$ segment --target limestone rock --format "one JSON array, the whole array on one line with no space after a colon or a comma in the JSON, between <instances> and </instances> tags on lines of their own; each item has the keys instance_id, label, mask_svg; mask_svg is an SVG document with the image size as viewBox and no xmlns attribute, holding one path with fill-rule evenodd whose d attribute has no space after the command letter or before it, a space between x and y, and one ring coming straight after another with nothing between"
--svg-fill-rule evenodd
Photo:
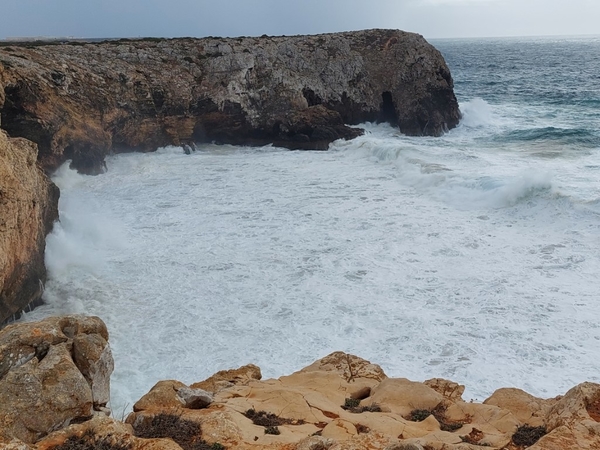
<instances>
[{"instance_id":1,"label":"limestone rock","mask_svg":"<svg viewBox=\"0 0 600 450\"><path fill-rule=\"evenodd\" d=\"M105 338L98 334L84 334L73 337L73 354L75 362L91 388L94 405L98 407L106 405L110 399L110 375L114 369L114 362L112 356L111 350Z\"/></svg>"},{"instance_id":2,"label":"limestone rock","mask_svg":"<svg viewBox=\"0 0 600 450\"><path fill-rule=\"evenodd\" d=\"M564 425L556 428L549 433L538 440L538 442L528 448L528 450L562 450L566 449L589 450L594 450L600 448L600 438L598 435L598 429L595 425L589 423L576 423L569 427Z\"/></svg>"},{"instance_id":3,"label":"limestone rock","mask_svg":"<svg viewBox=\"0 0 600 450\"><path fill-rule=\"evenodd\" d=\"M272 143L290 148L323 149L334 139L356 137L361 131L345 126L368 121L387 121L408 135L438 135L457 125L460 115L449 70L440 53L419 35L395 30L369 30L363 31L305 36L229 38L120 40L95 43L32 46L16 44L0 48L0 108L2 128L12 135L29 138L40 146L40 162L50 170L68 158L80 172L101 173L105 154L126 149L148 151L164 145L186 145L194 141L257 145Z\"/></svg>"},{"instance_id":4,"label":"limestone rock","mask_svg":"<svg viewBox=\"0 0 600 450\"><path fill-rule=\"evenodd\" d=\"M201 389L213 393L215 393L225 388L237 385L245 385L254 380L260 380L262 376L260 369L257 365L249 364L236 369L219 371L207 379L203 381L192 384L189 388L196 389Z\"/></svg>"},{"instance_id":5,"label":"limestone rock","mask_svg":"<svg viewBox=\"0 0 600 450\"><path fill-rule=\"evenodd\" d=\"M351 382L359 378L371 379L377 381L381 381L388 377L379 365L373 364L368 361L357 356L348 354L343 352L335 352L302 369L301 372L321 371L328 372L336 372L348 382Z\"/></svg>"},{"instance_id":6,"label":"limestone rock","mask_svg":"<svg viewBox=\"0 0 600 450\"><path fill-rule=\"evenodd\" d=\"M442 395L449 400L453 401L462 400L462 395L465 389L465 386L451 381L440 378L436 378L424 381L423 383Z\"/></svg>"},{"instance_id":7,"label":"limestone rock","mask_svg":"<svg viewBox=\"0 0 600 450\"><path fill-rule=\"evenodd\" d=\"M212 394L190 388L177 381L160 381L136 405L124 424L102 416L92 416L93 400L89 374L94 364L87 360L102 361L102 344L108 337L104 325L96 318L66 317L30 324L13 325L0 332L0 355L8 355L0 376L0 448L49 450L55 445L87 442L102 448L118 443L134 450L191 448L195 444L216 444L239 450L475 450L479 448L549 450L579 449L592 450L600 448L600 384L583 383L557 399L542 400L515 388L500 389L483 403L465 402L461 399L462 386L448 380L436 379L422 383L386 377L381 368L356 356L337 351L293 374L276 379L260 380L258 367L250 366L217 374L208 385L219 386L211 402ZM83 423L67 426L70 419L61 420L55 412L46 416L20 413L19 401L26 402L36 410L71 407L71 396L82 396L73 406ZM539 423L547 425L548 433L536 442L518 446L514 435L520 425ZM32 399L30 394L15 400L14 392L36 392L29 378L47 383L55 391L37 389L43 393ZM46 436L34 430L62 428ZM190 408L199 396L202 400L201 409Z\"/></svg>"},{"instance_id":8,"label":"limestone rock","mask_svg":"<svg viewBox=\"0 0 600 450\"><path fill-rule=\"evenodd\" d=\"M187 387L185 384L175 380L163 380L165 381L160 381L153 386L150 391L134 404L133 409L134 412L152 409L159 409L182 408L183 406L181 399L176 395L179 389Z\"/></svg>"},{"instance_id":9,"label":"limestone rock","mask_svg":"<svg viewBox=\"0 0 600 450\"><path fill-rule=\"evenodd\" d=\"M587 382L578 385L571 389L551 407L547 414L546 421L547 426L550 430L565 425L569 426L576 422L590 422L597 425L600 420L600 384ZM600 436L600 427L598 430ZM594 424L593 428L597 427Z\"/></svg>"},{"instance_id":10,"label":"limestone rock","mask_svg":"<svg viewBox=\"0 0 600 450\"><path fill-rule=\"evenodd\" d=\"M185 407L191 409L201 409L206 407L213 402L213 398L212 394L208 392L201 389L195 389L187 387L182 387L177 390L177 396Z\"/></svg>"},{"instance_id":11,"label":"limestone rock","mask_svg":"<svg viewBox=\"0 0 600 450\"><path fill-rule=\"evenodd\" d=\"M397 442L392 444L391 444L384 449L387 450L423 450L423 448L420 444L412 443L403 443Z\"/></svg>"},{"instance_id":12,"label":"limestone rock","mask_svg":"<svg viewBox=\"0 0 600 450\"><path fill-rule=\"evenodd\" d=\"M52 228L54 222L58 217L58 202L59 190L42 172L36 162L38 151L34 143L25 139L9 138L5 132L0 129L0 325L8 319L18 314L29 305L38 302L41 296L46 278L46 270L44 264L45 238Z\"/></svg>"},{"instance_id":13,"label":"limestone rock","mask_svg":"<svg viewBox=\"0 0 600 450\"><path fill-rule=\"evenodd\" d=\"M510 411L518 419L521 424L526 424L532 426L544 426L544 420L550 408L556 401L556 399L545 400L535 397L519 389L513 388L502 388L497 390L487 399L483 403L487 405L494 405Z\"/></svg>"},{"instance_id":14,"label":"limestone rock","mask_svg":"<svg viewBox=\"0 0 600 450\"><path fill-rule=\"evenodd\" d=\"M36 443L36 450L50 450L56 446L64 445L68 442L72 442L70 448L95 448L99 449L112 448L116 444L122 448L127 447L133 450L181 450L181 447L172 440L163 438L145 439L135 437L131 426L106 417L98 416L84 423L70 426L64 429L51 434Z\"/></svg>"},{"instance_id":15,"label":"limestone rock","mask_svg":"<svg viewBox=\"0 0 600 450\"><path fill-rule=\"evenodd\" d=\"M369 400L392 412L401 416L408 416L412 410L432 410L445 401L444 396L424 384L404 379L392 379L388 378L379 383L373 390Z\"/></svg>"},{"instance_id":16,"label":"limestone rock","mask_svg":"<svg viewBox=\"0 0 600 450\"><path fill-rule=\"evenodd\" d=\"M67 425L72 421L90 418L96 409L106 408L110 370L93 370L98 367L112 368L112 357L107 343L108 335L105 324L96 317L67 316L47 319L39 322L12 324L0 331L0 427L6 436L19 439L27 443L32 443L50 432ZM77 358L72 357L76 341L97 343L99 347L93 347L94 351L79 351Z\"/></svg>"}]
</instances>

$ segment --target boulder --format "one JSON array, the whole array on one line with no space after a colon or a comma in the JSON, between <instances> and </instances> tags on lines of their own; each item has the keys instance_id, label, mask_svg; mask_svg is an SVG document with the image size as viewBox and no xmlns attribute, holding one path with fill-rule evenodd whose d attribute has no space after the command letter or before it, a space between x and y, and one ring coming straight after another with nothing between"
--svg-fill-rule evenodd
<instances>
[{"instance_id":1,"label":"boulder","mask_svg":"<svg viewBox=\"0 0 600 450\"><path fill-rule=\"evenodd\" d=\"M0 331L0 428L6 437L18 439L26 443L32 443L49 433L65 426L75 420L87 420L98 412L105 413L109 397L109 379L113 365L105 324L97 317L68 316L51 318L39 322L11 324Z\"/></svg>"},{"instance_id":2,"label":"boulder","mask_svg":"<svg viewBox=\"0 0 600 450\"><path fill-rule=\"evenodd\" d=\"M234 386L235 385L245 385L254 380L260 380L262 376L259 366L248 364L237 369L223 370L216 373L204 381L193 383L189 388L196 389L201 389L212 393L216 393L225 388Z\"/></svg>"},{"instance_id":3,"label":"boulder","mask_svg":"<svg viewBox=\"0 0 600 450\"><path fill-rule=\"evenodd\" d=\"M38 155L37 145L25 139L9 138L5 131L0 130L0 325L19 314L23 309L38 303L41 297L46 279L46 269L44 265L45 238L52 228L54 222L58 217L58 204L59 190L35 163Z\"/></svg>"},{"instance_id":4,"label":"boulder","mask_svg":"<svg viewBox=\"0 0 600 450\"><path fill-rule=\"evenodd\" d=\"M540 426L544 426L544 421L551 406L555 403L557 399L550 399L548 400L535 397L522 390L515 388L502 388L497 390L487 399L483 403L487 405L493 405L510 411L518 419L520 423L535 427Z\"/></svg>"},{"instance_id":5,"label":"boulder","mask_svg":"<svg viewBox=\"0 0 600 450\"><path fill-rule=\"evenodd\" d=\"M150 391L134 404L133 409L134 412L149 410L162 410L188 408L189 409L201 409L206 407L212 403L214 397L211 393L198 388L191 388L180 382L175 380L160 381L152 387Z\"/></svg>"},{"instance_id":6,"label":"boulder","mask_svg":"<svg viewBox=\"0 0 600 450\"><path fill-rule=\"evenodd\" d=\"M69 158L80 172L97 173L104 170L104 158L109 152L128 150L149 151L169 144L185 146L195 141L255 145L271 143L294 149L325 149L334 139L350 139L363 132L345 125L371 121L387 121L408 135L438 135L457 125L460 115L450 72L441 54L420 35L396 30L367 30L310 36L250 37L233 38L112 40L99 43L51 43L33 46L22 43L0 48L0 111L2 128L14 136L25 137L39 144L41 164L51 170Z\"/></svg>"}]
</instances>

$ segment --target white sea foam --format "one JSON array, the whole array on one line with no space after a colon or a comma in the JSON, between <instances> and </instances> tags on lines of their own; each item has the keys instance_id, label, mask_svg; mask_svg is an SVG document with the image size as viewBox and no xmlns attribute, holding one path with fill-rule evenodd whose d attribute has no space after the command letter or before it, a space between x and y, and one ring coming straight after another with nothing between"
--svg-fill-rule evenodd
<instances>
[{"instance_id":1,"label":"white sea foam","mask_svg":"<svg viewBox=\"0 0 600 450\"><path fill-rule=\"evenodd\" d=\"M494 125L499 122L499 118L495 115L491 106L484 100L480 98L475 98L470 101L463 103L461 107L462 118L461 122L462 126L473 128L484 127Z\"/></svg>"},{"instance_id":2,"label":"white sea foam","mask_svg":"<svg viewBox=\"0 0 600 450\"><path fill-rule=\"evenodd\" d=\"M45 295L48 304L26 315L28 321L52 314L84 312L101 316L108 324L117 368L112 379L113 410L127 409L159 379L201 380L218 370L253 362L261 367L266 378L287 374L334 350L350 351L382 365L389 375L421 380L440 375L468 385L466 397L482 399L500 386L518 386L540 396L554 396L582 380L599 380L600 313L597 308L598 240L600 225L588 202L598 198L598 182L591 168L587 173L582 167L600 165L597 154L578 159L535 159L511 149L496 152L483 147L464 130L456 130L439 139L404 137L390 127L367 125L368 134L351 142L337 142L329 152L292 152L269 147L254 149L209 145L188 156L175 147L152 154L123 154L108 158L108 173L96 177L80 176L63 166L54 179L61 187L61 221L46 241L50 277Z\"/></svg>"}]
</instances>

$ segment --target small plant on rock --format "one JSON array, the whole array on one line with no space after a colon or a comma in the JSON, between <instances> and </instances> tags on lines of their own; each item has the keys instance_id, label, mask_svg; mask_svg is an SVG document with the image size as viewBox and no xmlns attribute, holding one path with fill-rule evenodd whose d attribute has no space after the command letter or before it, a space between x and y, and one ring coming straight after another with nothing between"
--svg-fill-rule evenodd
<instances>
[{"instance_id":1,"label":"small plant on rock","mask_svg":"<svg viewBox=\"0 0 600 450\"><path fill-rule=\"evenodd\" d=\"M359 407L360 403L359 399L350 398L346 398L342 407L342 409L349 410Z\"/></svg>"},{"instance_id":2,"label":"small plant on rock","mask_svg":"<svg viewBox=\"0 0 600 450\"><path fill-rule=\"evenodd\" d=\"M529 425L524 425L519 427L512 437L513 443L517 446L526 448L533 445L542 437L547 433L546 428L542 426L537 427L527 426Z\"/></svg>"},{"instance_id":3,"label":"small plant on rock","mask_svg":"<svg viewBox=\"0 0 600 450\"><path fill-rule=\"evenodd\" d=\"M278 427L276 426L268 426L266 427L265 428L265 434L275 435L279 435L280 433L280 431Z\"/></svg>"},{"instance_id":4,"label":"small plant on rock","mask_svg":"<svg viewBox=\"0 0 600 450\"><path fill-rule=\"evenodd\" d=\"M381 408L375 402L370 405L366 406L360 406L360 400L358 399L346 398L344 405L341 406L341 408L350 412L357 414L365 412L381 412Z\"/></svg>"},{"instance_id":5,"label":"small plant on rock","mask_svg":"<svg viewBox=\"0 0 600 450\"><path fill-rule=\"evenodd\" d=\"M416 409L412 410L408 417L408 420L416 422L420 422L424 420L431 415L432 415L432 412L428 410L422 409Z\"/></svg>"},{"instance_id":6,"label":"small plant on rock","mask_svg":"<svg viewBox=\"0 0 600 450\"><path fill-rule=\"evenodd\" d=\"M201 428L199 424L189 420L183 419L178 415L162 413L153 417L152 420L144 421L136 426L134 426L134 433L137 437L144 438L170 438L178 444L184 450L221 450L226 448L219 443L209 444L201 438Z\"/></svg>"},{"instance_id":7,"label":"small plant on rock","mask_svg":"<svg viewBox=\"0 0 600 450\"><path fill-rule=\"evenodd\" d=\"M72 436L66 439L62 444L52 447L48 450L130 450L132 445L122 442L110 435L98 437L91 430L87 430L82 436Z\"/></svg>"}]
</instances>

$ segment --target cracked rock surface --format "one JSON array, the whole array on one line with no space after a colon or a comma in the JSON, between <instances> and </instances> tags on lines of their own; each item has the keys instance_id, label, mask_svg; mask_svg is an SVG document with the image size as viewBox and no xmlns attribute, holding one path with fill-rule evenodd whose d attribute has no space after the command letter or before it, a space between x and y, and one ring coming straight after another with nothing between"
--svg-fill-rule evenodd
<instances>
[{"instance_id":1,"label":"cracked rock surface","mask_svg":"<svg viewBox=\"0 0 600 450\"><path fill-rule=\"evenodd\" d=\"M182 145L188 151L193 142L213 142L254 145L274 144L294 149L324 149L335 139L349 139L361 134L361 130L345 126L368 121L387 121L408 135L437 135L457 125L460 115L450 72L441 54L420 35L396 30L368 30L310 36L124 40L89 43L76 42L61 45L13 44L0 47L0 103L1 125L11 136L25 137L39 144L41 164L47 169L53 169L67 159L82 173L102 172L104 159L109 152L127 150L150 151L165 145Z\"/></svg>"},{"instance_id":2,"label":"cracked rock surface","mask_svg":"<svg viewBox=\"0 0 600 450\"><path fill-rule=\"evenodd\" d=\"M94 412L107 393L92 387L105 385L92 377L111 365L101 361L107 350L102 345L107 339L106 327L97 317L69 316L7 327L0 334L0 449L25 449L48 450L64 444L66 448L116 448L126 450L151 449L218 450L474 450L481 448L512 450L554 450L577 449L591 450L600 448L600 384L586 382L574 387L564 395L551 399L541 399L515 388L501 388L481 404L462 400L463 385L437 378L421 382L388 377L379 366L359 357L342 352L334 352L299 371L276 379L261 380L260 368L253 365L219 372L208 379L189 386L174 380L161 381L137 402L124 423Z\"/></svg>"},{"instance_id":3,"label":"cracked rock surface","mask_svg":"<svg viewBox=\"0 0 600 450\"><path fill-rule=\"evenodd\" d=\"M108 333L105 325L98 317L66 316L46 319L39 322L11 324L0 330L0 435L32 443L51 432L67 425L73 420L87 420L97 413L107 413L106 406L109 400L109 382L113 367L113 361L108 342Z\"/></svg>"}]
</instances>

